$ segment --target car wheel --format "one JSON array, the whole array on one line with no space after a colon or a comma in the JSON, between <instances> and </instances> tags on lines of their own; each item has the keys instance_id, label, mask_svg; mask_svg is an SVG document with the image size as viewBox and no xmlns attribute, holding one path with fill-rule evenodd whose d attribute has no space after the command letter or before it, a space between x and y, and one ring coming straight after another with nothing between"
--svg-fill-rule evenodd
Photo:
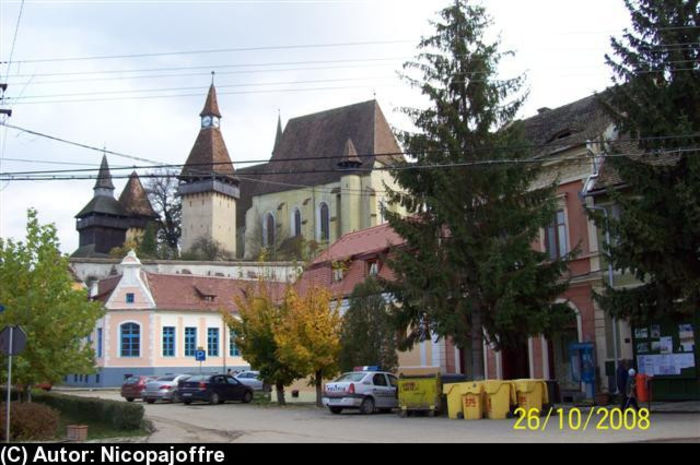
<instances>
[{"instance_id":1,"label":"car wheel","mask_svg":"<svg viewBox=\"0 0 700 465\"><path fill-rule=\"evenodd\" d=\"M209 404L211 405L220 403L220 398L218 394L216 393L212 393L210 396L209 400Z\"/></svg>"},{"instance_id":2,"label":"car wheel","mask_svg":"<svg viewBox=\"0 0 700 465\"><path fill-rule=\"evenodd\" d=\"M339 414L341 413L343 409L339 407L329 407L330 411L334 414Z\"/></svg>"},{"instance_id":3,"label":"car wheel","mask_svg":"<svg viewBox=\"0 0 700 465\"><path fill-rule=\"evenodd\" d=\"M144 399L148 404L152 404L155 403L155 399L146 398L148 399Z\"/></svg>"},{"instance_id":4,"label":"car wheel","mask_svg":"<svg viewBox=\"0 0 700 465\"><path fill-rule=\"evenodd\" d=\"M375 407L373 399L372 399L368 397L363 400L361 404L360 409L361 414L372 414L374 411L374 407Z\"/></svg>"},{"instance_id":5,"label":"car wheel","mask_svg":"<svg viewBox=\"0 0 700 465\"><path fill-rule=\"evenodd\" d=\"M186 405L189 405L193 402L190 400L186 400L182 402Z\"/></svg>"},{"instance_id":6,"label":"car wheel","mask_svg":"<svg viewBox=\"0 0 700 465\"><path fill-rule=\"evenodd\" d=\"M249 403L252 401L253 395L251 391L246 391L244 395L243 394L242 402L245 403Z\"/></svg>"},{"instance_id":7,"label":"car wheel","mask_svg":"<svg viewBox=\"0 0 700 465\"><path fill-rule=\"evenodd\" d=\"M126 398L127 402L133 402L134 400L134 398L132 397L128 397Z\"/></svg>"}]
</instances>

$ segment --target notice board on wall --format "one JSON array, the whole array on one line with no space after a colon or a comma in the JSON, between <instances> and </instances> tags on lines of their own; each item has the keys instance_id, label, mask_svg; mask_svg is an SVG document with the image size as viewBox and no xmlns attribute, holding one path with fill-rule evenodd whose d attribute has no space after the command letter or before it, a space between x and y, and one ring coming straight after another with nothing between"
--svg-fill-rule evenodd
<instances>
[{"instance_id":1,"label":"notice board on wall","mask_svg":"<svg viewBox=\"0 0 700 465\"><path fill-rule=\"evenodd\" d=\"M656 376L687 378L697 378L696 353L697 327L691 322L656 321L646 325L633 327L633 348L639 373Z\"/></svg>"}]
</instances>

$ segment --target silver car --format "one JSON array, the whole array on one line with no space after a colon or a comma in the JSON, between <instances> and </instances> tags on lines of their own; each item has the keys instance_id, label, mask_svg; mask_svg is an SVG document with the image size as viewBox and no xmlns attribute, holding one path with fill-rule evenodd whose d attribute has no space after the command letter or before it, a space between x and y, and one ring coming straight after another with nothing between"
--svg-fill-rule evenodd
<instances>
[{"instance_id":1,"label":"silver car","mask_svg":"<svg viewBox=\"0 0 700 465\"><path fill-rule=\"evenodd\" d=\"M179 402L180 400L178 394L178 381L184 381L193 375L188 374L177 374L171 375L162 376L154 380L147 383L143 393L143 400L148 403L151 404L159 400L174 402Z\"/></svg>"},{"instance_id":2,"label":"silver car","mask_svg":"<svg viewBox=\"0 0 700 465\"><path fill-rule=\"evenodd\" d=\"M233 377L243 384L250 386L254 390L263 390L263 381L259 377L259 371L242 371Z\"/></svg>"}]
</instances>

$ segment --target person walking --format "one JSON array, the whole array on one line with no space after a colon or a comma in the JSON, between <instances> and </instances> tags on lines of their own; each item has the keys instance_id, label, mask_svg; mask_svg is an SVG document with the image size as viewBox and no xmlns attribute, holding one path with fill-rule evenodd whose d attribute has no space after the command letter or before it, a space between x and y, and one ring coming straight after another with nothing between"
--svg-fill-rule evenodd
<instances>
[{"instance_id":1,"label":"person walking","mask_svg":"<svg viewBox=\"0 0 700 465\"><path fill-rule=\"evenodd\" d=\"M637 401L636 386L636 371L631 367L628 372L628 376L626 388L626 399L622 409L625 410L633 406L638 412L639 408Z\"/></svg>"},{"instance_id":2,"label":"person walking","mask_svg":"<svg viewBox=\"0 0 700 465\"><path fill-rule=\"evenodd\" d=\"M628 371L627 364L625 360L620 360L618 366L616 375L617 393L619 396L619 400L621 408L624 408L627 397L626 396L626 391L628 376Z\"/></svg>"}]
</instances>

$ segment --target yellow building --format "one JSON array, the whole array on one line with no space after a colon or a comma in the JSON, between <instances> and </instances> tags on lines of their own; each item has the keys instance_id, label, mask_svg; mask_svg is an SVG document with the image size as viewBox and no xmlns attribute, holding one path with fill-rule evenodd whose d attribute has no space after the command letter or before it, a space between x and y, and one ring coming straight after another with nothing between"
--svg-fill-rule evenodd
<instances>
[{"instance_id":1,"label":"yellow building","mask_svg":"<svg viewBox=\"0 0 700 465\"><path fill-rule=\"evenodd\" d=\"M272 157L268 163L237 170L241 195L238 205L238 254L248 259L257 258L263 249L273 253L295 238L314 241L323 249L344 234L384 223L384 208L394 211L387 199L385 184L394 188L396 184L387 168L403 159L400 148L377 102L372 100L356 104L290 119L283 132L279 121Z\"/></svg>"}]
</instances>

